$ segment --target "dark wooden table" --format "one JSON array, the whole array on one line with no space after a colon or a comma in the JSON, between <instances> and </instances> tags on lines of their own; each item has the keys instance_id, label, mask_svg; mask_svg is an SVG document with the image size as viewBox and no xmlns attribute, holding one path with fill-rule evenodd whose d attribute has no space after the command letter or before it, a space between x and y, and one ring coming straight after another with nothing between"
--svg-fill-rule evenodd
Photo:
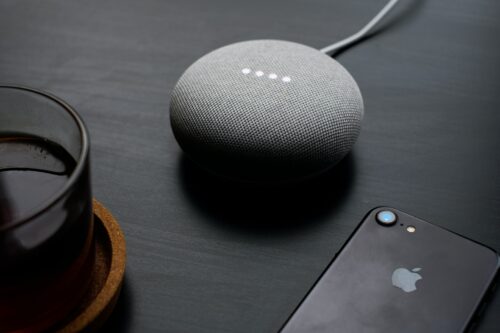
<instances>
[{"instance_id":1,"label":"dark wooden table","mask_svg":"<svg viewBox=\"0 0 500 333\"><path fill-rule=\"evenodd\" d=\"M126 280L119 306L106 329L127 332L274 332L279 328L367 211L377 205L389 205L472 238L500 250L500 2L496 0L404 0L373 37L338 56L338 60L352 73L363 93L366 109L362 133L353 152L335 170L318 181L292 188L250 189L211 178L186 161L174 139L169 123L169 94L182 72L196 59L219 46L242 40L268 38L290 40L320 48L340 39L361 27L384 5L385 1L322 0L238 1L233 0L117 1L39 1L1 0L0 5L0 82L23 84L52 92L73 105L83 117L91 133L94 195L106 205L119 220L127 237L128 259ZM500 332L500 298L497 293L483 317L478 332Z\"/></svg>"}]
</instances>

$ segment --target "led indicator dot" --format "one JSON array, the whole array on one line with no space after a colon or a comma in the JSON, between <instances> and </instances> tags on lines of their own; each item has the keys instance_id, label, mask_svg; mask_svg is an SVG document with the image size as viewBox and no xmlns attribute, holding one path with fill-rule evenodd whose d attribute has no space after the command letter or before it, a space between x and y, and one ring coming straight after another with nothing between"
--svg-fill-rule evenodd
<instances>
[{"instance_id":1,"label":"led indicator dot","mask_svg":"<svg viewBox=\"0 0 500 333\"><path fill-rule=\"evenodd\" d=\"M260 71L257 71L255 72L256 76L260 77L264 75L264 73L263 72L259 70Z\"/></svg>"},{"instance_id":2,"label":"led indicator dot","mask_svg":"<svg viewBox=\"0 0 500 333\"><path fill-rule=\"evenodd\" d=\"M277 79L277 74L273 73L272 73L270 74L269 74L268 78L271 79Z\"/></svg>"},{"instance_id":3,"label":"led indicator dot","mask_svg":"<svg viewBox=\"0 0 500 333\"><path fill-rule=\"evenodd\" d=\"M248 68L244 68L243 70L242 68L242 73L246 75L250 73L251 71L252 70Z\"/></svg>"},{"instance_id":4,"label":"led indicator dot","mask_svg":"<svg viewBox=\"0 0 500 333\"><path fill-rule=\"evenodd\" d=\"M291 78L287 76L286 76L282 78L282 81L285 82L290 82L291 80Z\"/></svg>"}]
</instances>

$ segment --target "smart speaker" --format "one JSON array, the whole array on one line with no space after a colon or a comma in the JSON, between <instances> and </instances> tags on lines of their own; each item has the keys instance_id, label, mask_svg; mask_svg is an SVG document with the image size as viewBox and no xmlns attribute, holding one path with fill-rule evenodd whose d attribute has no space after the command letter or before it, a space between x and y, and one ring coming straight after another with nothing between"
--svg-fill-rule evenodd
<instances>
[{"instance_id":1,"label":"smart speaker","mask_svg":"<svg viewBox=\"0 0 500 333\"><path fill-rule=\"evenodd\" d=\"M360 123L363 116L363 102L358 86L350 74L337 61L315 49L296 43L272 40L258 40L236 43L216 50L204 56L187 69L173 90L170 109L172 129L178 142L187 155L199 164L217 173L245 180L284 180L304 177L322 172L341 160L353 145L360 131Z\"/></svg>"},{"instance_id":2,"label":"smart speaker","mask_svg":"<svg viewBox=\"0 0 500 333\"><path fill-rule=\"evenodd\" d=\"M201 166L217 174L245 181L285 181L302 179L319 174L335 165L350 151L359 134L364 111L362 97L357 84L347 70L330 56L333 51L352 43L366 34L398 0L391 0L387 6L361 31L347 39L321 50L293 42L274 40L258 40L235 43L212 51L198 60L185 71L177 83L171 96L170 117L173 132L179 144L189 158Z\"/></svg>"}]
</instances>

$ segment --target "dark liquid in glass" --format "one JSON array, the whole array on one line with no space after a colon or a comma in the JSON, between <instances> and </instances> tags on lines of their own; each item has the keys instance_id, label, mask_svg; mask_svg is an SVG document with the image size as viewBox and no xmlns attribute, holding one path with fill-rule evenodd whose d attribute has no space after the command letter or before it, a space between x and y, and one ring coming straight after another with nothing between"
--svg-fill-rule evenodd
<instances>
[{"instance_id":1,"label":"dark liquid in glass","mask_svg":"<svg viewBox=\"0 0 500 333\"><path fill-rule=\"evenodd\" d=\"M30 332L37 332L45 329L62 318L77 305L89 284L94 258L93 246L90 184L87 171L68 189L69 193L81 193L82 195L65 194L67 200L57 202L48 210L43 209L54 202L54 197L67 186L76 164L72 156L61 146L39 137L10 135L0 137L0 332L26 328ZM23 242L8 234L12 231L23 236ZM38 214L34 219L30 219L34 214Z\"/></svg>"},{"instance_id":2,"label":"dark liquid in glass","mask_svg":"<svg viewBox=\"0 0 500 333\"><path fill-rule=\"evenodd\" d=\"M26 217L45 204L59 191L64 187L75 167L75 160L61 146L41 138L25 136L21 137L0 137L0 230Z\"/></svg>"},{"instance_id":3,"label":"dark liquid in glass","mask_svg":"<svg viewBox=\"0 0 500 333\"><path fill-rule=\"evenodd\" d=\"M42 138L31 136L0 136L0 232L9 232L10 228L23 227L23 220L45 208L66 185L75 167L76 163L70 154L61 146ZM59 274L78 255L87 238L90 217L88 210L77 209L69 202L60 208L57 214L42 216L42 221L37 223L22 230L23 235L27 236L28 242L12 244L2 250L0 266L0 281L7 280L19 281L34 274L43 275ZM47 241L38 238L42 235L52 235ZM84 187L76 190L84 191L89 190Z\"/></svg>"}]
</instances>

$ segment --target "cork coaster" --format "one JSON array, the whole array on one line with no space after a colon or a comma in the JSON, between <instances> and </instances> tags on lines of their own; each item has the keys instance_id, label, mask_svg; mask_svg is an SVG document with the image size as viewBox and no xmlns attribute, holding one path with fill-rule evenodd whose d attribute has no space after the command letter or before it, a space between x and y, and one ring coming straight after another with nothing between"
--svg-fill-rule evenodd
<instances>
[{"instance_id":1,"label":"cork coaster","mask_svg":"<svg viewBox=\"0 0 500 333\"><path fill-rule=\"evenodd\" d=\"M96 332L105 322L114 308L120 293L125 271L126 254L125 241L123 234L117 222L108 210L100 203L94 199L93 201L95 245L95 262L92 275L91 285L81 304L64 323L59 324L54 331L61 333L88 332Z\"/></svg>"}]
</instances>

